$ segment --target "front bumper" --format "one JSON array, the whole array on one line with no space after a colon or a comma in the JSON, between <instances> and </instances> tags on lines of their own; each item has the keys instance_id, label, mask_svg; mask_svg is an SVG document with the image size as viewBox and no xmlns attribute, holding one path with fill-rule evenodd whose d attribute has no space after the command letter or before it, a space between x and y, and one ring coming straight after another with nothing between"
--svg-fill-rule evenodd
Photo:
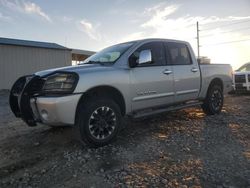
<instances>
[{"instance_id":1,"label":"front bumper","mask_svg":"<svg viewBox=\"0 0 250 188\"><path fill-rule=\"evenodd\" d=\"M16 81L11 90L9 100L10 106L12 110L16 117L22 118L29 126L35 126L39 123L56 126L65 125L73 125L75 121L75 115L78 102L82 94L72 94L64 96L45 96L38 94L43 84L41 77L37 76L25 76L27 77L22 77Z\"/></svg>"},{"instance_id":2,"label":"front bumper","mask_svg":"<svg viewBox=\"0 0 250 188\"><path fill-rule=\"evenodd\" d=\"M54 125L54 126L59 125L73 125L75 122L75 118L76 108L79 100L81 96L81 94L78 94L74 95L70 95L62 97L43 97L31 98L30 103L34 117L37 121L43 123L43 124Z\"/></svg>"},{"instance_id":3,"label":"front bumper","mask_svg":"<svg viewBox=\"0 0 250 188\"><path fill-rule=\"evenodd\" d=\"M38 122L45 124L57 126L64 125L73 125L75 121L75 114L77 105L79 100L81 96L81 94L77 94L75 95L71 95L60 97L41 97L31 98L30 101L30 106L31 106L34 119Z\"/></svg>"},{"instance_id":4,"label":"front bumper","mask_svg":"<svg viewBox=\"0 0 250 188\"><path fill-rule=\"evenodd\" d=\"M233 78L233 85L234 91L239 92L250 92L250 74L248 73L244 73L246 74L235 74Z\"/></svg>"},{"instance_id":5,"label":"front bumper","mask_svg":"<svg viewBox=\"0 0 250 188\"><path fill-rule=\"evenodd\" d=\"M234 83L233 85L234 91L245 92L250 92L250 82L248 83Z\"/></svg>"}]
</instances>

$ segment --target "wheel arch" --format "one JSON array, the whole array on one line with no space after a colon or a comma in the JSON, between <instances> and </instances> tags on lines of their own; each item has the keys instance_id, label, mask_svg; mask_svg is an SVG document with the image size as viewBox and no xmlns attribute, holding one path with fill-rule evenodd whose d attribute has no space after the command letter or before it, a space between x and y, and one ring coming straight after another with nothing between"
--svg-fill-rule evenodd
<instances>
[{"instance_id":1,"label":"wheel arch","mask_svg":"<svg viewBox=\"0 0 250 188\"><path fill-rule=\"evenodd\" d=\"M87 90L87 91L83 93L78 103L76 110L76 117L79 108L82 103L84 104L85 102L91 98L96 97L101 97L101 96L105 97L109 97L115 101L119 106L121 111L121 115L122 113L123 117L126 113L126 106L124 97L120 91L116 88L111 86L103 85L99 86L96 86Z\"/></svg>"},{"instance_id":2,"label":"wheel arch","mask_svg":"<svg viewBox=\"0 0 250 188\"><path fill-rule=\"evenodd\" d=\"M221 87L223 93L224 87L222 79L218 78L213 78L210 83L207 91L207 93L212 86L217 85Z\"/></svg>"},{"instance_id":3,"label":"wheel arch","mask_svg":"<svg viewBox=\"0 0 250 188\"><path fill-rule=\"evenodd\" d=\"M207 98L208 93L212 86L217 85L219 85L221 87L222 91L222 93L224 88L222 79L221 79L217 77L215 78L214 78L209 82L208 86L204 92L203 95L205 100L206 96Z\"/></svg>"},{"instance_id":4,"label":"wheel arch","mask_svg":"<svg viewBox=\"0 0 250 188\"><path fill-rule=\"evenodd\" d=\"M219 78L215 78L213 79L212 79L208 87L206 94L206 96L203 102L202 107L202 108L204 112L205 113L209 115L212 115L220 113L221 110L223 106L223 81ZM222 106L218 107L221 109L212 109L215 107L211 107L210 96L211 98L210 91L212 87L213 89L213 86L219 86L221 88L222 96Z\"/></svg>"}]
</instances>

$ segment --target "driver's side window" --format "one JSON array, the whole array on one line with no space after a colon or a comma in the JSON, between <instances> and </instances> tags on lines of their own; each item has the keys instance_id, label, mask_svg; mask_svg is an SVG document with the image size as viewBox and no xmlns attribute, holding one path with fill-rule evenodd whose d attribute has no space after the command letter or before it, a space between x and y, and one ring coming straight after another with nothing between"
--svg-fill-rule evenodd
<instances>
[{"instance_id":1,"label":"driver's side window","mask_svg":"<svg viewBox=\"0 0 250 188\"><path fill-rule=\"evenodd\" d=\"M140 47L130 56L129 61L134 61L132 62L138 66L136 67L154 66L161 66L165 65L165 60L164 47L162 42L150 42L145 44L144 44ZM144 50L150 50L152 55L152 62L139 65L138 63L139 61L139 56L141 51L143 51Z\"/></svg>"}]
</instances>

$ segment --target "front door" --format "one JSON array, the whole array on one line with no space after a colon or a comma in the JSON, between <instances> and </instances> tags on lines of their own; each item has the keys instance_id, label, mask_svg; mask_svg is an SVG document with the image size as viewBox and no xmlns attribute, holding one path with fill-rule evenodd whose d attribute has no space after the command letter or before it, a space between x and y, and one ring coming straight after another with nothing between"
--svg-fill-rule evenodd
<instances>
[{"instance_id":1,"label":"front door","mask_svg":"<svg viewBox=\"0 0 250 188\"><path fill-rule=\"evenodd\" d=\"M151 63L139 65L135 68L131 68L130 73L132 103L132 107L133 111L150 107L154 107L168 104L172 104L174 101L173 73L172 65L166 65L165 51L164 46L162 42L149 42L144 44L135 51L132 55L138 58L140 51L145 50L151 50L152 56L152 61Z\"/></svg>"}]
</instances>

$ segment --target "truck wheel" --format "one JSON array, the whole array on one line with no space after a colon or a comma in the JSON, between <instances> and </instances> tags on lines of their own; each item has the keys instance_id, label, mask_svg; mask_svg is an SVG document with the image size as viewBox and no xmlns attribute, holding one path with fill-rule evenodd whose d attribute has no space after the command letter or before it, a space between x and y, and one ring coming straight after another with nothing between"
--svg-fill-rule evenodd
<instances>
[{"instance_id":1,"label":"truck wheel","mask_svg":"<svg viewBox=\"0 0 250 188\"><path fill-rule=\"evenodd\" d=\"M119 106L112 100L107 98L103 99L95 98L86 102L86 104L80 104L76 120L76 126L80 132L80 139L92 147L100 147L106 145L110 143L115 139L119 132L121 126L122 118Z\"/></svg>"},{"instance_id":2,"label":"truck wheel","mask_svg":"<svg viewBox=\"0 0 250 188\"><path fill-rule=\"evenodd\" d=\"M202 108L205 114L210 115L219 114L221 111L223 106L224 98L223 92L221 86L217 85L214 85L210 87L207 93L206 100L205 98L203 105L202 103Z\"/></svg>"}]
</instances>

